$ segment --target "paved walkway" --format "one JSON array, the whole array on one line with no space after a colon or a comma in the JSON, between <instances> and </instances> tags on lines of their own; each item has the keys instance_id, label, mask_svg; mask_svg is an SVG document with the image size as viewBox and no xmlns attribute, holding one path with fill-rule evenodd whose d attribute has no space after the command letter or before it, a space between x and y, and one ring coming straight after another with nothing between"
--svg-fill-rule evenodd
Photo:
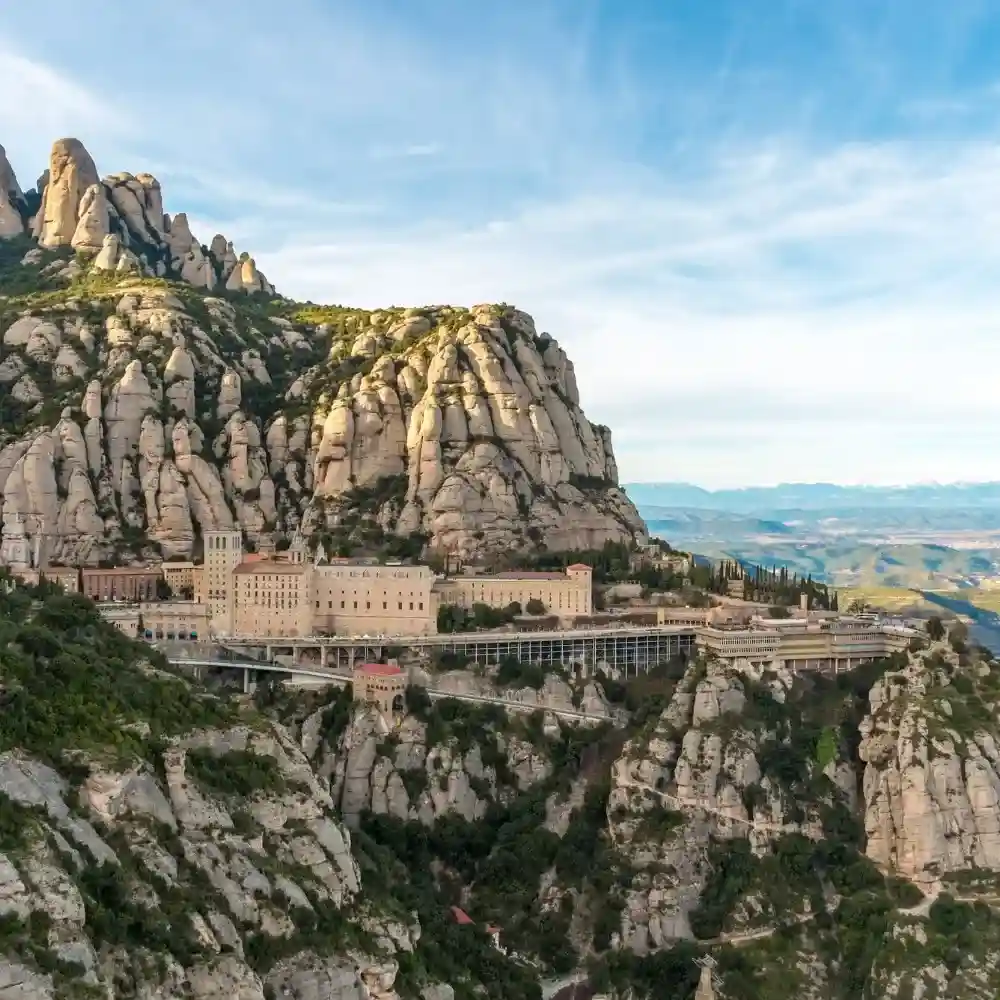
<instances>
[{"instance_id":1,"label":"paved walkway","mask_svg":"<svg viewBox=\"0 0 1000 1000\"><path fill-rule=\"evenodd\" d=\"M314 665L291 665L273 661L231 660L183 657L170 657L167 662L179 667L204 667L220 669L231 669L305 677L341 684L349 683L352 678L351 671ZM553 708L517 698L519 692L513 691L493 696L459 693L427 687L426 692L431 699L453 699L469 703L500 705L509 710L528 713L540 710L550 713L560 718L584 722L613 722L612 718L606 715L569 709Z\"/></svg>"}]
</instances>

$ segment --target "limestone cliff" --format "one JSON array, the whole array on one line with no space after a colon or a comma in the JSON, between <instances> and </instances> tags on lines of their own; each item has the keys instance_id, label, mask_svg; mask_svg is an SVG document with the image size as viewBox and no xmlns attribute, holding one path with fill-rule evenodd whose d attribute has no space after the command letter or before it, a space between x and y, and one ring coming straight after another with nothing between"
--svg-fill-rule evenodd
<instances>
[{"instance_id":1,"label":"limestone cliff","mask_svg":"<svg viewBox=\"0 0 1000 1000\"><path fill-rule=\"evenodd\" d=\"M344 826L325 781L284 726L246 706L206 694L144 659L146 651L101 622L85 599L18 591L0 594L0 669L7 706L0 732L0 995L34 1000L125 997L263 1000L273 996L310 1000L397 1000L424 995L453 1000L452 988L420 969L421 920L398 899L372 888L365 846Z\"/></svg>"},{"instance_id":2,"label":"limestone cliff","mask_svg":"<svg viewBox=\"0 0 1000 1000\"><path fill-rule=\"evenodd\" d=\"M905 668L885 674L870 692L870 712L862 724L861 758L865 761L864 798L868 856L934 891L978 872L1000 872L1000 698L1000 671L988 661L970 665L968 654L956 651L945 641L909 658Z\"/></svg>"},{"instance_id":3,"label":"limestone cliff","mask_svg":"<svg viewBox=\"0 0 1000 1000\"><path fill-rule=\"evenodd\" d=\"M820 806L843 801L845 794L830 780L816 801L804 807L800 790L788 782L788 775L771 766L775 749L788 737L781 727L770 728L753 710L753 699L785 698L793 679L788 675L767 676L771 689L749 664L741 671L710 660L693 662L684 673L662 711L625 745L622 756L614 763L607 815L614 839L631 854L638 870L624 901L620 931L622 945L640 953L668 945L672 940L747 932L778 917L773 902L762 893L716 922L698 912L711 868L707 852L710 843L733 844L758 858L767 855L776 839L790 835L821 836ZM808 900L788 900L785 905L809 907Z\"/></svg>"},{"instance_id":4,"label":"limestone cliff","mask_svg":"<svg viewBox=\"0 0 1000 1000\"><path fill-rule=\"evenodd\" d=\"M144 536L170 555L189 555L201 531L238 523L251 538L301 529L342 548L356 538L428 541L436 548L470 555L521 548L582 549L644 535L643 522L618 485L609 429L589 422L582 411L572 363L552 337L538 333L530 317L508 306L367 311L299 305L279 297L248 255L239 256L224 235L199 245L184 215L166 216L159 183L150 174L116 174L99 180L93 161L78 140L59 140L40 189L23 195L4 154L0 158L0 309L0 477L4 531L43 535L53 557L95 560Z\"/></svg>"},{"instance_id":5,"label":"limestone cliff","mask_svg":"<svg viewBox=\"0 0 1000 1000\"><path fill-rule=\"evenodd\" d=\"M638 955L675 955L697 940L715 956L715 973L689 971L691 987L729 998L980 998L992 997L1000 987L1000 916L996 911L1000 858L996 855L999 808L996 739L999 674L991 655L967 647L959 635L833 680L697 660L664 689L666 696L628 741L614 765L606 813L611 840L632 860L628 880L611 900L617 917L604 928L613 943ZM864 955L849 950L853 933L869 941Z\"/></svg>"},{"instance_id":6,"label":"limestone cliff","mask_svg":"<svg viewBox=\"0 0 1000 1000\"><path fill-rule=\"evenodd\" d=\"M625 685L600 674L568 684L556 667L536 694L539 703L570 693L589 707L608 706L607 721L570 722L543 708L433 698L419 685L406 690L406 711L391 718L353 704L348 690L292 692L265 685L249 700L184 684L154 654L101 623L85 598L0 587L0 941L0 992L15 983L37 997L270 997L341 1000L538 1000L582 979L610 1000L654 1000L669 982L675 996L752 1000L992 1000L1000 989L1000 916L991 771L1000 671L992 656L966 647L961 636L832 678L702 660L667 664ZM448 691L481 699L497 688L489 671L446 674Z\"/></svg>"}]
</instances>

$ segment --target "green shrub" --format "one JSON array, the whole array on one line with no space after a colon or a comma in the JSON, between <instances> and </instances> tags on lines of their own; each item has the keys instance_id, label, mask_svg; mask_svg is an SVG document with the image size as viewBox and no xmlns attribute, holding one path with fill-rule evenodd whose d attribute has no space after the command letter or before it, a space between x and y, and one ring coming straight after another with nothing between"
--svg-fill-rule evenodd
<instances>
[{"instance_id":1,"label":"green shrub","mask_svg":"<svg viewBox=\"0 0 1000 1000\"><path fill-rule=\"evenodd\" d=\"M208 790L227 796L246 798L262 793L281 794L287 790L287 782L274 758L247 751L232 750L217 756L204 749L195 749L187 752L187 772L191 778Z\"/></svg>"}]
</instances>

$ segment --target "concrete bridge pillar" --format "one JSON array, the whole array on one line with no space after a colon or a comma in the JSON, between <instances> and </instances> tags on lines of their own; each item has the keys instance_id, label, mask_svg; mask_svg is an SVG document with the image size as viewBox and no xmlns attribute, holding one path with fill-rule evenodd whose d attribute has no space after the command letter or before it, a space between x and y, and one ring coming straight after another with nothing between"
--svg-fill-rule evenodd
<instances>
[{"instance_id":1,"label":"concrete bridge pillar","mask_svg":"<svg viewBox=\"0 0 1000 1000\"><path fill-rule=\"evenodd\" d=\"M327 661L328 647L324 645L320 645L320 665L325 668L327 665Z\"/></svg>"}]
</instances>

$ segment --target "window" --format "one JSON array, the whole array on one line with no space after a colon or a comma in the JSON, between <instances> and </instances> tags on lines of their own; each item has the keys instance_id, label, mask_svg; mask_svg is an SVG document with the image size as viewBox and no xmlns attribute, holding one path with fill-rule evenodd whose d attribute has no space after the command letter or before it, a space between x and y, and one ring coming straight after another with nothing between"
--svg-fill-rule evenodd
<instances>
[{"instance_id":1,"label":"window","mask_svg":"<svg viewBox=\"0 0 1000 1000\"><path fill-rule=\"evenodd\" d=\"M345 601L341 601L340 604L340 608L343 609L345 608Z\"/></svg>"},{"instance_id":2,"label":"window","mask_svg":"<svg viewBox=\"0 0 1000 1000\"><path fill-rule=\"evenodd\" d=\"M358 606L358 602L354 600L353 605L353 609L356 610L357 610Z\"/></svg>"},{"instance_id":3,"label":"window","mask_svg":"<svg viewBox=\"0 0 1000 1000\"><path fill-rule=\"evenodd\" d=\"M423 602L419 602L419 610L422 611L424 610L424 604Z\"/></svg>"},{"instance_id":4,"label":"window","mask_svg":"<svg viewBox=\"0 0 1000 1000\"><path fill-rule=\"evenodd\" d=\"M387 610L387 602L383 601L383 610Z\"/></svg>"},{"instance_id":5,"label":"window","mask_svg":"<svg viewBox=\"0 0 1000 1000\"><path fill-rule=\"evenodd\" d=\"M370 610L371 606L371 604L369 600L367 603L366 601L366 610Z\"/></svg>"},{"instance_id":6,"label":"window","mask_svg":"<svg viewBox=\"0 0 1000 1000\"><path fill-rule=\"evenodd\" d=\"M411 600L411 602L409 602L409 610L412 611L414 610L414 604Z\"/></svg>"},{"instance_id":7,"label":"window","mask_svg":"<svg viewBox=\"0 0 1000 1000\"><path fill-rule=\"evenodd\" d=\"M403 609L403 603L399 601L398 608L401 612Z\"/></svg>"}]
</instances>

